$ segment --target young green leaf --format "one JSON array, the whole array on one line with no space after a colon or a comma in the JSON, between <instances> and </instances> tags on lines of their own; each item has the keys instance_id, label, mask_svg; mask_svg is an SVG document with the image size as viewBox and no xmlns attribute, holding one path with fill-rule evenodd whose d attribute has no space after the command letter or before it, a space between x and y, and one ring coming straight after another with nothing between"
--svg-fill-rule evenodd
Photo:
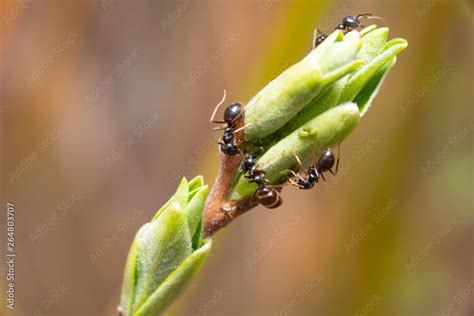
<instances>
[{"instance_id":1,"label":"young green leaf","mask_svg":"<svg viewBox=\"0 0 474 316\"><path fill-rule=\"evenodd\" d=\"M208 191L208 186L204 185L202 177L197 177L189 182L185 179L182 180L176 192L164 206L159 210L150 223L145 224L138 232L132 244L127 260L122 288L120 311L124 315L128 316L141 315L155 315L165 307L185 286L198 271L209 254L212 242L202 239L203 221L203 210Z\"/></svg>"},{"instance_id":2,"label":"young green leaf","mask_svg":"<svg viewBox=\"0 0 474 316\"><path fill-rule=\"evenodd\" d=\"M140 251L138 257L137 263L138 273L135 298L132 311L136 311L156 289L170 273L172 273L192 252L191 238L183 212L180 208L179 204L173 203L163 212L161 216L152 222L145 225L143 231L140 235L138 241Z\"/></svg>"},{"instance_id":3,"label":"young green leaf","mask_svg":"<svg viewBox=\"0 0 474 316\"><path fill-rule=\"evenodd\" d=\"M210 239L204 245L194 252L161 283L155 291L138 310L133 316L154 316L166 309L169 305L190 282L201 268L210 253L212 243Z\"/></svg>"}]
</instances>

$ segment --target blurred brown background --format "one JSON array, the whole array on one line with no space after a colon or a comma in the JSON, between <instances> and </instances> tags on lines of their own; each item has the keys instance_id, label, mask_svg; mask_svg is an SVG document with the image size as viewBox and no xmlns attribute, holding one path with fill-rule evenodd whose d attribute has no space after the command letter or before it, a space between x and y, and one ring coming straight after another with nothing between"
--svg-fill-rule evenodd
<instances>
[{"instance_id":1,"label":"blurred brown background","mask_svg":"<svg viewBox=\"0 0 474 316\"><path fill-rule=\"evenodd\" d=\"M2 302L0 314L23 315L115 315L125 257L135 232L174 191L180 178L204 174L207 183L212 183L217 161L216 134L212 133L208 119L224 88L230 101L247 101L278 73L305 55L311 49L312 31L317 27L329 32L345 15L372 12L385 17L393 37L405 37L409 42L372 107L355 132L343 143L340 175L306 193L292 187L283 191L284 205L273 212L260 207L241 218L215 236L215 248L204 269L167 314L172 315L472 315L474 290L473 255L473 65L473 9L471 1L400 1L180 0L176 1L112 0L2 0L0 19L1 77L2 241L4 239L6 201L14 202L16 215L16 309L11 313ZM5 263L0 264L2 292L5 296ZM1 242L2 257L7 246Z\"/></svg>"}]
</instances>

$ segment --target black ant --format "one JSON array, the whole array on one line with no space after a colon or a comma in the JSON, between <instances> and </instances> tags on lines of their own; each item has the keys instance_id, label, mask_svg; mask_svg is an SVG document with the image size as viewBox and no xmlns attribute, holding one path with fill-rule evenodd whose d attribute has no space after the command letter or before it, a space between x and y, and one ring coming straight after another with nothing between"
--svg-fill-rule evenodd
<instances>
[{"instance_id":1,"label":"black ant","mask_svg":"<svg viewBox=\"0 0 474 316\"><path fill-rule=\"evenodd\" d=\"M320 176L325 182L324 173L329 171L333 175L337 175L340 160L339 155L339 145L338 147L338 157L336 160L334 153L329 149L323 152L323 153L315 164L309 166L305 177L301 176L302 175L296 173L292 170L287 170L294 175L297 179L289 179L289 182L293 185L305 190L311 189L319 180ZM294 155L297 161L302 169L302 164L298 156ZM331 170L336 163L335 171Z\"/></svg>"},{"instance_id":2,"label":"black ant","mask_svg":"<svg viewBox=\"0 0 474 316\"><path fill-rule=\"evenodd\" d=\"M328 37L327 34L322 33L319 29L317 29L314 31L313 42L313 49L317 47L320 44ZM319 37L318 35L319 33Z\"/></svg>"},{"instance_id":3,"label":"black ant","mask_svg":"<svg viewBox=\"0 0 474 316\"><path fill-rule=\"evenodd\" d=\"M251 155L247 155L243 160L241 167L244 174L248 172L248 175L244 175L245 178L252 179L248 182L252 183L256 183L258 187L253 196L252 199L256 198L258 202L267 208L272 209L279 207L283 202L279 192L275 187L268 184L265 171L261 170L256 167L256 161L255 157Z\"/></svg>"},{"instance_id":4,"label":"black ant","mask_svg":"<svg viewBox=\"0 0 474 316\"><path fill-rule=\"evenodd\" d=\"M344 31L346 33L359 27L365 27L361 23L360 19L364 18L365 19L378 19L384 21L386 20L380 16L375 16L371 13L367 13L363 14L360 14L356 16L347 16L343 18L342 23L338 24L335 29ZM320 44L327 38L327 34L325 34L318 30L315 30L314 35L313 45L313 49L317 47ZM321 34L318 36L316 35Z\"/></svg>"},{"instance_id":5,"label":"black ant","mask_svg":"<svg viewBox=\"0 0 474 316\"><path fill-rule=\"evenodd\" d=\"M219 103L215 108L210 120L212 124L213 123L224 123L228 125L226 125L214 128L214 130L220 130L224 129L224 133L222 137L218 142L219 143L221 152L227 155L234 156L240 153L238 146L235 142L236 137L235 134L244 128L242 127L238 127L242 125L243 118L243 114L245 110L244 106L239 103L235 103L231 104L226 108L224 112L223 121L219 121L215 120L215 116L219 107L222 105L226 97L226 92L224 89L224 95L222 99Z\"/></svg>"},{"instance_id":6,"label":"black ant","mask_svg":"<svg viewBox=\"0 0 474 316\"><path fill-rule=\"evenodd\" d=\"M371 13L367 13L363 14L360 14L354 17L355 16L347 16L343 18L342 23L337 25L336 29L342 30L347 32L346 33L359 27L364 27L361 23L360 19L378 19L384 21L385 21L385 19L381 17L375 16Z\"/></svg>"}]
</instances>

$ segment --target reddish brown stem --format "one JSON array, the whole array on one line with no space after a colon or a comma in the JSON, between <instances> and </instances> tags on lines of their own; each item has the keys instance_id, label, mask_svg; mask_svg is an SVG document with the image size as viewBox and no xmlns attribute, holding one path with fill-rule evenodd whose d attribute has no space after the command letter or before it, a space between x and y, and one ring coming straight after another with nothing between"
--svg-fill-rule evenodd
<instances>
[{"instance_id":1,"label":"reddish brown stem","mask_svg":"<svg viewBox=\"0 0 474 316\"><path fill-rule=\"evenodd\" d=\"M221 228L229 224L232 220L256 206L255 202L250 204L250 200L240 201L238 205L225 201L232 185L234 177L240 165L242 159L241 155L231 156L220 153L220 162L217 176L206 201L204 212L204 231L203 233L205 238L210 236ZM223 211L224 206L233 210L231 211Z\"/></svg>"}]
</instances>

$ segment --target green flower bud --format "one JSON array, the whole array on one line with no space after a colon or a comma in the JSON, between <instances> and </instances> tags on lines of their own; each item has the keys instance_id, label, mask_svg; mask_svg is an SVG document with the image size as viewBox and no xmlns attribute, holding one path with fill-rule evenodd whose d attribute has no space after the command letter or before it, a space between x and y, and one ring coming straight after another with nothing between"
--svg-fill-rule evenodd
<instances>
[{"instance_id":1,"label":"green flower bud","mask_svg":"<svg viewBox=\"0 0 474 316\"><path fill-rule=\"evenodd\" d=\"M166 308L169 304L190 281L203 265L210 251L212 244L210 240L202 240L203 210L209 187L203 184L202 177L197 177L189 182L184 178L173 196L156 214L150 222L143 225L136 235L129 252L125 269L122 289L120 310L123 315L132 316L154 315Z\"/></svg>"},{"instance_id":2,"label":"green flower bud","mask_svg":"<svg viewBox=\"0 0 474 316\"><path fill-rule=\"evenodd\" d=\"M365 64L357 70L333 83L323 94L315 98L299 113L289 122L279 130L275 138L280 139L287 135L309 120L329 109L339 104L347 102L356 102L362 115L366 113L382 84L384 79L395 63L397 54L408 46L404 39L394 39L386 44L389 28L382 28L378 29L374 26L370 26L360 32L355 31L347 33L345 37L357 37L362 36L362 46L357 55L357 58L364 60Z\"/></svg>"},{"instance_id":3,"label":"green flower bud","mask_svg":"<svg viewBox=\"0 0 474 316\"><path fill-rule=\"evenodd\" d=\"M264 149L264 154L259 158L257 166L265 171L268 179L272 184L284 183L289 178L288 169L298 171L299 167L295 155L299 157L305 166L315 162L323 151L343 141L355 127L370 106L384 79L395 63L397 54L408 46L404 39L394 39L387 42L389 28L377 28L371 25L360 32L354 31L347 33L342 40L336 41L342 35L337 31L327 37L333 39L329 44L325 41L300 62L286 71L275 80L279 85L271 83L260 92L248 106L245 119L245 136L249 141L259 137L253 134L259 132L261 139L271 134L261 145ZM336 69L352 61L357 61L357 65L340 77L341 71L328 82L329 86L322 90L321 80L312 81L313 93L300 88L308 81L309 76L301 70L298 74L302 76L301 83L297 80L286 80L288 71L295 75L301 64L311 70L317 69ZM229 195L228 200L239 200L251 197L258 186L247 181L240 172L236 178L235 183ZM345 55L337 45L348 45L344 48L352 52ZM349 43L359 43L357 49ZM249 114L253 121L247 121ZM311 60L318 64L307 63Z\"/></svg>"},{"instance_id":4,"label":"green flower bud","mask_svg":"<svg viewBox=\"0 0 474 316\"><path fill-rule=\"evenodd\" d=\"M344 37L342 31L336 31L315 49L310 52L304 59L289 68L260 91L247 105L245 116L246 127L244 131L245 141L252 142L265 137L273 133L285 124L313 99L319 95L326 86L359 68L363 64L363 60L355 58L362 44L360 38L350 38Z\"/></svg>"}]
</instances>

